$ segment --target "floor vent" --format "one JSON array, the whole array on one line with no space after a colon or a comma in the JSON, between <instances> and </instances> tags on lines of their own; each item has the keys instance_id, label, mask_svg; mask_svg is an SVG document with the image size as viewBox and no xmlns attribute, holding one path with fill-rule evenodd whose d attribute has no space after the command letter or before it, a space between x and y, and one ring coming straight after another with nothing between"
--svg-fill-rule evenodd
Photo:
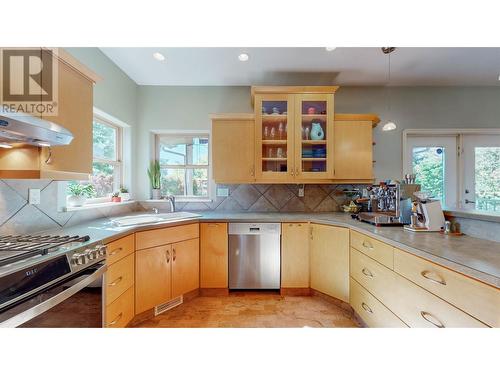
<instances>
[{"instance_id":1,"label":"floor vent","mask_svg":"<svg viewBox=\"0 0 500 375\"><path fill-rule=\"evenodd\" d=\"M156 306L155 305L154 314L156 316L179 305L183 303L183 296L180 296L163 304Z\"/></svg>"}]
</instances>

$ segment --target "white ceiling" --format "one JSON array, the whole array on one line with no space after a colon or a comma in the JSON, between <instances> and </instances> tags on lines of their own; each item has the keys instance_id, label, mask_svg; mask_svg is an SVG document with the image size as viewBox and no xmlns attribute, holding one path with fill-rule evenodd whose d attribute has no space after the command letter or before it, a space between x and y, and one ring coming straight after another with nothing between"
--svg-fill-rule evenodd
<instances>
[{"instance_id":1,"label":"white ceiling","mask_svg":"<svg viewBox=\"0 0 500 375\"><path fill-rule=\"evenodd\" d=\"M331 84L346 85L387 85L388 57L378 48L337 48L330 53L324 48L206 48L100 48L104 53L138 84L143 85L219 86L226 85L232 86L267 85L327 85ZM408 85L499 86L500 62L500 48L398 48L391 56L391 85ZM248 53L251 58L246 62L240 62L237 57L242 52ZM167 58L162 62L156 60L151 56L155 52L160 52Z\"/></svg>"}]
</instances>

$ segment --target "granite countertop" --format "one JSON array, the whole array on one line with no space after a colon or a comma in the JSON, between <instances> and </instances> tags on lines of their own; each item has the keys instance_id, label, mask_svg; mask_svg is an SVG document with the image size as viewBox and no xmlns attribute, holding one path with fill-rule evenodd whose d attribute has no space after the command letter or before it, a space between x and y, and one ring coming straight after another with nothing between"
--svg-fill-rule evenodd
<instances>
[{"instance_id":1,"label":"granite countertop","mask_svg":"<svg viewBox=\"0 0 500 375\"><path fill-rule=\"evenodd\" d=\"M467 236L447 236L437 233L417 233L406 231L399 227L377 227L351 219L350 214L338 213L260 213L238 212L199 212L200 217L192 219L185 219L172 222L123 227L114 226L109 218L88 222L72 227L62 229L51 234L89 235L91 242L103 241L109 242L136 231L160 228L182 224L210 221L253 222L308 222L341 226L357 230L406 251L496 287L500 289L500 243Z\"/></svg>"}]
</instances>

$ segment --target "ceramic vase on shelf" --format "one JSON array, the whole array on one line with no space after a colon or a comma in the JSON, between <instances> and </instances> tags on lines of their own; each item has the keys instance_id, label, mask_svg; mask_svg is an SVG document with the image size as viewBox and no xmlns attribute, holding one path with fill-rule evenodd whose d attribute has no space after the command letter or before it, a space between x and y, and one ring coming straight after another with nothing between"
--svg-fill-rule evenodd
<instances>
[{"instance_id":1,"label":"ceramic vase on shelf","mask_svg":"<svg viewBox=\"0 0 500 375\"><path fill-rule=\"evenodd\" d=\"M152 189L152 199L155 200L160 200L161 198L161 190L159 189Z\"/></svg>"},{"instance_id":2,"label":"ceramic vase on shelf","mask_svg":"<svg viewBox=\"0 0 500 375\"><path fill-rule=\"evenodd\" d=\"M311 124L311 129L310 134L311 140L323 140L325 135L320 122L314 122L314 120Z\"/></svg>"},{"instance_id":3,"label":"ceramic vase on shelf","mask_svg":"<svg viewBox=\"0 0 500 375\"><path fill-rule=\"evenodd\" d=\"M83 196L73 196L73 195L67 197L67 205L70 207L80 207L84 205L86 201L86 197L82 195Z\"/></svg>"}]
</instances>

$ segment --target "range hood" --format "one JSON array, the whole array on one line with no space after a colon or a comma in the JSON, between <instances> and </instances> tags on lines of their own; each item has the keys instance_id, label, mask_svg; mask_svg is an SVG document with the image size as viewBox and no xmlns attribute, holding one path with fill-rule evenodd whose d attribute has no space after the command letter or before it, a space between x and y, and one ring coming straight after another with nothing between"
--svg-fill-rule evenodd
<instances>
[{"instance_id":1,"label":"range hood","mask_svg":"<svg viewBox=\"0 0 500 375\"><path fill-rule=\"evenodd\" d=\"M27 114L15 113L11 113L0 110L0 142L7 145L20 143L38 146L50 146L67 145L71 143L74 137L71 132L59 125Z\"/></svg>"}]
</instances>

